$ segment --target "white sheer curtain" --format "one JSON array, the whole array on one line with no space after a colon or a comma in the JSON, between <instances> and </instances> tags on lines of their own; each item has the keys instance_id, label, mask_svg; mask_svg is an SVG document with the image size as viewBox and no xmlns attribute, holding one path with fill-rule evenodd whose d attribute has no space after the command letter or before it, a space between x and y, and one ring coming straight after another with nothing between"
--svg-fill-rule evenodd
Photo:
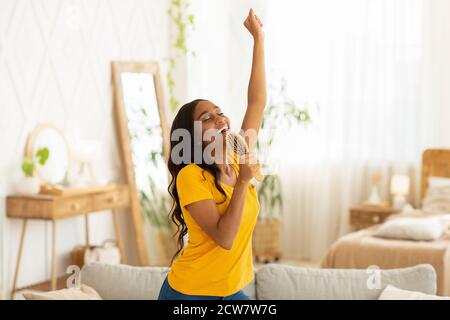
<instances>
[{"instance_id":1,"label":"white sheer curtain","mask_svg":"<svg viewBox=\"0 0 450 320\"><path fill-rule=\"evenodd\" d=\"M285 204L283 215L283 247L286 257L317 260L334 240L349 230L348 219L349 207L367 198L371 171L376 168L383 171L382 196L389 201L388 184L391 173L409 174L413 182L411 201L417 204L418 184L418 171L421 153L428 142L426 130L429 119L423 110L421 97L423 52L422 34L423 24L423 0L352 0L284 1L270 2L268 25L268 42L270 55L270 66L277 76L282 75L287 79L290 96L300 104L306 103L312 107L312 125L305 129L291 130L283 135L293 138L283 140L278 155L284 155L279 171L282 178Z\"/></svg>"},{"instance_id":2,"label":"white sheer curtain","mask_svg":"<svg viewBox=\"0 0 450 320\"><path fill-rule=\"evenodd\" d=\"M423 57L423 0L280 0L231 2L222 0L210 5L207 1L195 0L194 4L197 14L197 27L191 41L198 55L188 63L189 98L206 97L221 105L231 117L235 125L241 121L245 106L247 85L251 64L251 41L242 26L248 7L252 6L263 20L266 32L268 83L277 87L282 76L287 80L288 95L300 105L306 103L311 107L312 125L288 130L280 128L283 139L270 153L279 164L277 171L282 180L284 201L282 243L284 257L317 260L334 240L349 230L348 209L368 197L371 171L375 169L381 170L383 174L381 196L389 201L388 183L392 173L408 174L412 177L411 203L418 205L420 156L422 151L432 143L429 132L432 117L423 102L422 91Z\"/></svg>"},{"instance_id":3,"label":"white sheer curtain","mask_svg":"<svg viewBox=\"0 0 450 320\"><path fill-rule=\"evenodd\" d=\"M450 80L450 1L446 0L427 0L424 2L425 10L424 54L425 65L424 69L425 73L424 77L425 81L424 92L424 103L427 107L427 111L436 117L429 129L433 136L433 144L442 147L450 148L450 126L448 122L450 118L450 92L449 88Z\"/></svg>"}]
</instances>

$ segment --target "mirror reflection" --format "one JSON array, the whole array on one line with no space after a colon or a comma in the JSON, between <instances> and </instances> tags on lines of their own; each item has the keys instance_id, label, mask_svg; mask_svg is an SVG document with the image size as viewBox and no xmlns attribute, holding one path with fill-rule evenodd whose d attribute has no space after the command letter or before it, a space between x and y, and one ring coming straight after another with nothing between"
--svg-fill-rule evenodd
<instances>
[{"instance_id":1,"label":"mirror reflection","mask_svg":"<svg viewBox=\"0 0 450 320\"><path fill-rule=\"evenodd\" d=\"M163 255L162 260L167 260L173 248L168 246L172 242L167 239L162 239L161 236L170 232L170 221L167 217L170 207L170 202L167 194L168 176L164 157L163 136L153 74L147 73L121 72L120 78L123 95L123 101L131 145L131 151L136 187L140 198L141 208L144 215L158 231L157 239L159 244L160 255Z\"/></svg>"},{"instance_id":2,"label":"mirror reflection","mask_svg":"<svg viewBox=\"0 0 450 320\"><path fill-rule=\"evenodd\" d=\"M50 125L44 125L37 128L32 134L30 143L31 143L28 153L34 158L36 163L45 163L45 165L36 165L36 171L38 175L45 183L54 184L60 184L65 180L69 167L70 158L68 145L61 131Z\"/></svg>"}]
</instances>

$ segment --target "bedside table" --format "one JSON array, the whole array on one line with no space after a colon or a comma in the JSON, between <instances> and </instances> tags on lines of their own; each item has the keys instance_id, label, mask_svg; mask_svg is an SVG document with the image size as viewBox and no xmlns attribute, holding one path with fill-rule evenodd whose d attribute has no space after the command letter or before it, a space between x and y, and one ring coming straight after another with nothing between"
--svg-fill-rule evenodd
<instances>
[{"instance_id":1,"label":"bedside table","mask_svg":"<svg viewBox=\"0 0 450 320\"><path fill-rule=\"evenodd\" d=\"M383 223L390 215L401 212L401 210L388 206L386 207L382 206L378 206L358 205L350 208L350 224L354 229L358 230L369 227L374 225Z\"/></svg>"}]
</instances>

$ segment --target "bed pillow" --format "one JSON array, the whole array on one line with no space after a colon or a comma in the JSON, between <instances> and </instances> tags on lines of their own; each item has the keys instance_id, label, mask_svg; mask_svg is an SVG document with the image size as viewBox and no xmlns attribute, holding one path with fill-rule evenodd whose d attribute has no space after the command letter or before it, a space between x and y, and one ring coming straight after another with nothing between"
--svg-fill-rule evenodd
<instances>
[{"instance_id":1,"label":"bed pillow","mask_svg":"<svg viewBox=\"0 0 450 320\"><path fill-rule=\"evenodd\" d=\"M450 185L448 186L430 186L428 190L424 199L422 209L425 214L441 214L450 213Z\"/></svg>"},{"instance_id":2,"label":"bed pillow","mask_svg":"<svg viewBox=\"0 0 450 320\"><path fill-rule=\"evenodd\" d=\"M388 285L382 292L377 300L450 300L450 297L446 297L427 294L421 292L404 290L391 285Z\"/></svg>"},{"instance_id":3,"label":"bed pillow","mask_svg":"<svg viewBox=\"0 0 450 320\"><path fill-rule=\"evenodd\" d=\"M445 230L444 225L436 218L418 218L406 217L404 218L398 218L386 221L375 230L374 236L378 237L396 239L423 241L430 241L438 239L442 236Z\"/></svg>"},{"instance_id":4,"label":"bed pillow","mask_svg":"<svg viewBox=\"0 0 450 320\"><path fill-rule=\"evenodd\" d=\"M441 187L450 186L450 178L435 176L429 176L428 179L428 186L431 187Z\"/></svg>"}]
</instances>

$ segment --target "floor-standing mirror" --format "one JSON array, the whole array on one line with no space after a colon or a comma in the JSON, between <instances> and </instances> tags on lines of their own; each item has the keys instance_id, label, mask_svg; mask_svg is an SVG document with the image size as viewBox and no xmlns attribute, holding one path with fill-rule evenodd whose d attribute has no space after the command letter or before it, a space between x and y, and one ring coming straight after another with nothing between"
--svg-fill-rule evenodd
<instances>
[{"instance_id":1,"label":"floor-standing mirror","mask_svg":"<svg viewBox=\"0 0 450 320\"><path fill-rule=\"evenodd\" d=\"M131 191L133 226L135 230L138 253L141 265L167 265L176 248L176 243L168 216L171 203L167 191L168 181L167 160L169 149L169 131L165 111L159 67L156 62L112 62L112 69L115 104L115 111L121 155L124 165L125 175Z\"/></svg>"}]
</instances>

